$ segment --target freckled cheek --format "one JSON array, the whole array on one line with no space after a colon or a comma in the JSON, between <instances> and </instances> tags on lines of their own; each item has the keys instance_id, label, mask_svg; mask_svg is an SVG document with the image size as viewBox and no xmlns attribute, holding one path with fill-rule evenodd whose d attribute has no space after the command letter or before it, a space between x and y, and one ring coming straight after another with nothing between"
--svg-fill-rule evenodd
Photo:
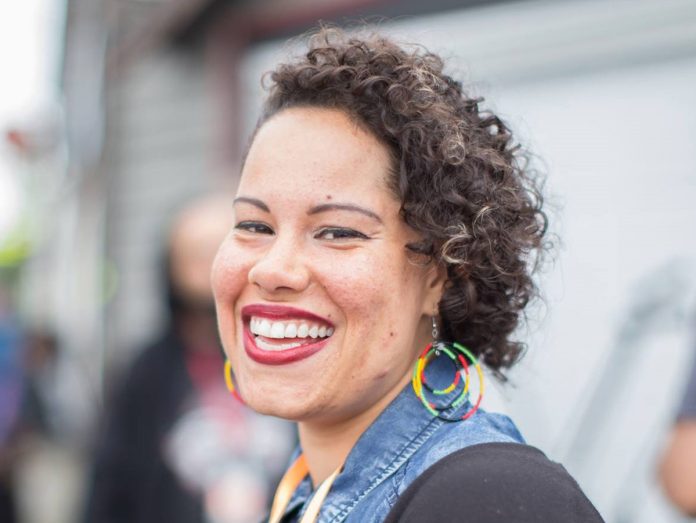
<instances>
[{"instance_id":1,"label":"freckled cheek","mask_svg":"<svg viewBox=\"0 0 696 523\"><path fill-rule=\"evenodd\" d=\"M235 253L221 248L215 258L211 272L211 284L217 302L218 301L228 302L235 299L241 292L244 284L247 280L248 268L244 262L244 258L240 256L235 256Z\"/></svg>"},{"instance_id":2,"label":"freckled cheek","mask_svg":"<svg viewBox=\"0 0 696 523\"><path fill-rule=\"evenodd\" d=\"M332 273L323 275L323 284L328 294L344 315L349 329L347 333L352 339L368 340L372 343L386 344L397 340L400 323L412 308L414 295L410 285L412 281L409 276L404 274L408 269L397 263L389 263L383 260L369 259L354 263L338 263L331 265L336 269Z\"/></svg>"},{"instance_id":3,"label":"freckled cheek","mask_svg":"<svg viewBox=\"0 0 696 523\"><path fill-rule=\"evenodd\" d=\"M248 279L248 272L250 264L246 262L244 257L230 250L225 250L223 246L216 256L211 273L211 284L216 304L220 333L225 345L233 343L235 332L235 306L245 287Z\"/></svg>"},{"instance_id":4,"label":"freckled cheek","mask_svg":"<svg viewBox=\"0 0 696 523\"><path fill-rule=\"evenodd\" d=\"M347 266L335 265L336 270L332 270L330 274L323 277L323 286L331 300L338 306L345 316L347 321L354 321L356 315L361 315L371 311L373 317L375 313L375 307L381 305L387 299L384 285L373 271L366 270L365 266L357 266L353 264Z\"/></svg>"}]
</instances>

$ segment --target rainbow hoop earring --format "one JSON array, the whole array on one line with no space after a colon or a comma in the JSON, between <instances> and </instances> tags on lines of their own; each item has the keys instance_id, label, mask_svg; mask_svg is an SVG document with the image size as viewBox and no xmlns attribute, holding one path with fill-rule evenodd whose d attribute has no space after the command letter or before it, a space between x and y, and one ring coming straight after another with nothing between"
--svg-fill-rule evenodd
<instances>
[{"instance_id":1,"label":"rainbow hoop earring","mask_svg":"<svg viewBox=\"0 0 696 523\"><path fill-rule=\"evenodd\" d=\"M240 403L245 404L243 400L237 391L233 381L232 372L232 367L230 361L226 359L224 366L224 373L225 381L227 388L230 392Z\"/></svg>"},{"instance_id":2,"label":"rainbow hoop earring","mask_svg":"<svg viewBox=\"0 0 696 523\"><path fill-rule=\"evenodd\" d=\"M420 355L414 367L412 378L413 390L428 411L434 416L447 421L458 421L468 419L477 411L481 404L484 392L484 382L482 369L476 357L464 346L456 342L449 344L439 341L434 341L426 346ZM433 359L441 356L444 353L453 364L455 371L454 377L450 385L442 389L434 389L427 381L425 370L427 366ZM454 419L443 416L443 412L452 408L457 408L470 398L471 378L470 365L475 368L479 384L478 397L472 408L459 418ZM448 404L444 406L438 406L426 398L426 393L436 396L447 396L455 392L461 385L461 392ZM437 339L437 327L433 318L433 337ZM464 371L464 383L460 385Z\"/></svg>"}]
</instances>

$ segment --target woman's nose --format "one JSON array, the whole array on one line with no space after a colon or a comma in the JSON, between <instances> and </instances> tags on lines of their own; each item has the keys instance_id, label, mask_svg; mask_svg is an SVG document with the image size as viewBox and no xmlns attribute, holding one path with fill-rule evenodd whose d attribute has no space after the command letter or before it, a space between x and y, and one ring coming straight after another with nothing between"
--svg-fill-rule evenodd
<instances>
[{"instance_id":1,"label":"woman's nose","mask_svg":"<svg viewBox=\"0 0 696 523\"><path fill-rule=\"evenodd\" d=\"M290 238L276 237L260 259L249 269L248 278L250 283L267 293L290 292L299 292L305 289L309 284L310 279L309 272L303 262L297 243Z\"/></svg>"}]
</instances>

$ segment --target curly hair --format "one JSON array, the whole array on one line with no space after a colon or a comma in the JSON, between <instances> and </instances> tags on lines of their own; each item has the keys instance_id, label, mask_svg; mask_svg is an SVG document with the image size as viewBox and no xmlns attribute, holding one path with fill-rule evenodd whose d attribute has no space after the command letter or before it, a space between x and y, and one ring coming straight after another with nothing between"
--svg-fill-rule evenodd
<instances>
[{"instance_id":1,"label":"curly hair","mask_svg":"<svg viewBox=\"0 0 696 523\"><path fill-rule=\"evenodd\" d=\"M280 65L267 75L269 92L257 129L268 119L286 108L307 106L342 110L387 147L393 157L389 185L401 203L400 214L408 225L421 233L422 240L406 247L446 267L447 280L439 307L442 338L464 343L488 365L503 380L502 368L513 366L522 353L524 344L511 338L528 303L538 292L532 276L543 251L547 220L542 208L541 186L522 149L515 143L509 129L498 116L479 107L483 99L468 96L460 83L443 72L442 58L419 47L407 49L378 34L359 37L335 28L322 27L309 38L308 51L302 57Z\"/></svg>"}]
</instances>

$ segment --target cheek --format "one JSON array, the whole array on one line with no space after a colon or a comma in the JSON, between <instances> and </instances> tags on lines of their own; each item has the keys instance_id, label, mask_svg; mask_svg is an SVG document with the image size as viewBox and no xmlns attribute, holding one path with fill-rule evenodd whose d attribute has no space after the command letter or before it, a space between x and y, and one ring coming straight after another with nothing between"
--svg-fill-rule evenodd
<instances>
[{"instance_id":1,"label":"cheek","mask_svg":"<svg viewBox=\"0 0 696 523\"><path fill-rule=\"evenodd\" d=\"M356 256L348 262L344 260L327 263L323 272L323 286L330 297L336 303L346 316L346 320L353 320L352 316L358 313L374 310L374 307L382 303L388 293L383 281L382 283L376 271L374 261L369 256Z\"/></svg>"},{"instance_id":2,"label":"cheek","mask_svg":"<svg viewBox=\"0 0 696 523\"><path fill-rule=\"evenodd\" d=\"M246 278L247 271L244 268L243 258L239 256L231 249L227 245L223 244L215 257L211 271L211 285L217 302L224 304L239 293Z\"/></svg>"},{"instance_id":3,"label":"cheek","mask_svg":"<svg viewBox=\"0 0 696 523\"><path fill-rule=\"evenodd\" d=\"M324 273L324 286L328 294L342 311L349 328L349 336L387 343L397 341L399 333L418 320L415 316L420 293L418 276L412 265L404 258L394 254L378 256L358 256L348 261L330 263L331 271Z\"/></svg>"},{"instance_id":4,"label":"cheek","mask_svg":"<svg viewBox=\"0 0 696 523\"><path fill-rule=\"evenodd\" d=\"M248 265L242 255L224 244L217 254L211 270L211 284L216 306L220 333L226 352L230 350L234 341L236 327L235 322L234 307L245 286L248 273Z\"/></svg>"}]
</instances>

